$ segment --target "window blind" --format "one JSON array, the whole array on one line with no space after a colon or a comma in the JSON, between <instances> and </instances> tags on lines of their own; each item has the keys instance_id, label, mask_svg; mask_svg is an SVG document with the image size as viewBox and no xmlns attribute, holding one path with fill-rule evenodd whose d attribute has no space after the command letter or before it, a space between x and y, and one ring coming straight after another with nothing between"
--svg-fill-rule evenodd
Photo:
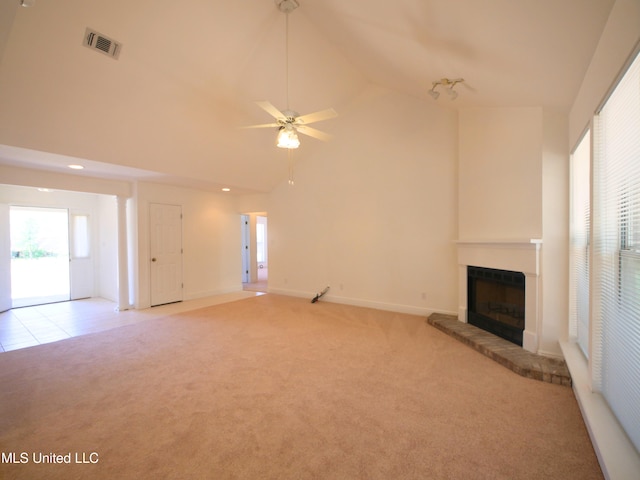
<instances>
[{"instance_id":1,"label":"window blind","mask_svg":"<svg viewBox=\"0 0 640 480\"><path fill-rule=\"evenodd\" d=\"M600 357L592 369L595 382L636 448L640 452L640 56L636 58L596 117L596 149L594 161L593 220L593 310L594 336L599 337L595 344Z\"/></svg>"},{"instance_id":2,"label":"window blind","mask_svg":"<svg viewBox=\"0 0 640 480\"><path fill-rule=\"evenodd\" d=\"M578 145L573 154L571 160L571 249L570 253L571 271L571 304L570 317L571 335L577 339L578 344L587 358L589 357L589 249L590 227L590 193L591 135L589 130Z\"/></svg>"}]
</instances>

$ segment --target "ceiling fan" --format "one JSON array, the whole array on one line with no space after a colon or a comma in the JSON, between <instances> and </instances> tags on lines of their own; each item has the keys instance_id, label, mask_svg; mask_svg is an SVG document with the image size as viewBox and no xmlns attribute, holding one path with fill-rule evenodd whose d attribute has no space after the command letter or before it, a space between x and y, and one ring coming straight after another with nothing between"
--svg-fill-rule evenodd
<instances>
[{"instance_id":1,"label":"ceiling fan","mask_svg":"<svg viewBox=\"0 0 640 480\"><path fill-rule=\"evenodd\" d=\"M288 55L289 51L288 40L289 35L288 18L289 13L297 8L300 4L295 0L274 0L277 6L281 12L285 13L286 17L286 96L287 108L281 111L268 101L260 101L255 103L273 117L277 121L272 123L248 126L243 128L272 128L274 127L278 129L277 141L277 146L281 148L294 149L299 147L300 142L296 133L300 133L320 140L327 141L332 137L329 134L308 126L309 124L336 117L337 113L332 108L304 115L300 115L289 108L289 89L288 68L289 62Z\"/></svg>"}]
</instances>

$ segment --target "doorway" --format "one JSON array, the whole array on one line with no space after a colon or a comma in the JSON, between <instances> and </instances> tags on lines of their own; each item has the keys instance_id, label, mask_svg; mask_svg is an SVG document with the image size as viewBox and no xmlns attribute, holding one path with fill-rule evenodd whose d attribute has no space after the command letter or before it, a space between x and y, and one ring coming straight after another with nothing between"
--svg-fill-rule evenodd
<instances>
[{"instance_id":1,"label":"doorway","mask_svg":"<svg viewBox=\"0 0 640 480\"><path fill-rule=\"evenodd\" d=\"M268 277L268 260L267 237L267 216L257 216L256 221L256 257L258 266L257 281L266 285Z\"/></svg>"},{"instance_id":2,"label":"doorway","mask_svg":"<svg viewBox=\"0 0 640 480\"><path fill-rule=\"evenodd\" d=\"M267 292L268 270L268 256L267 217L264 211L259 213L250 213L241 215L242 259L242 275L243 289L250 291Z\"/></svg>"},{"instance_id":3,"label":"doorway","mask_svg":"<svg viewBox=\"0 0 640 480\"><path fill-rule=\"evenodd\" d=\"M11 307L16 308L70 300L69 241L69 214L67 209L39 207L10 206L11 296Z\"/></svg>"}]
</instances>

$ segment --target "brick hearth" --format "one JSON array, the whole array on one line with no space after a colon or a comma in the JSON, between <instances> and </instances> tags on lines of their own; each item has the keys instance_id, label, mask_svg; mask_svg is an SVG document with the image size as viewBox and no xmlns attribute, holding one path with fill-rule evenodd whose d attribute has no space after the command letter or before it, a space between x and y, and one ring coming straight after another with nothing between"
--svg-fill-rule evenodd
<instances>
[{"instance_id":1,"label":"brick hearth","mask_svg":"<svg viewBox=\"0 0 640 480\"><path fill-rule=\"evenodd\" d=\"M565 361L534 354L508 341L467 323L459 322L456 316L434 313L428 317L427 322L433 326L464 343L518 374L525 377L560 385L571 386L572 382Z\"/></svg>"}]
</instances>

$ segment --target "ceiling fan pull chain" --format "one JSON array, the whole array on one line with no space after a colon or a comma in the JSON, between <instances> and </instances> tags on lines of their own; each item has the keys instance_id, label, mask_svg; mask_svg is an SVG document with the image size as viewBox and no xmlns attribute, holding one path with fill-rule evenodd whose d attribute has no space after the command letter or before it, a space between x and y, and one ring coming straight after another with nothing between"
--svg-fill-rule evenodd
<instances>
[{"instance_id":1,"label":"ceiling fan pull chain","mask_svg":"<svg viewBox=\"0 0 640 480\"><path fill-rule=\"evenodd\" d=\"M292 149L287 149L288 154L289 172L289 177L288 182L290 186L293 186L294 184L293 171L294 173L293 166Z\"/></svg>"}]
</instances>

